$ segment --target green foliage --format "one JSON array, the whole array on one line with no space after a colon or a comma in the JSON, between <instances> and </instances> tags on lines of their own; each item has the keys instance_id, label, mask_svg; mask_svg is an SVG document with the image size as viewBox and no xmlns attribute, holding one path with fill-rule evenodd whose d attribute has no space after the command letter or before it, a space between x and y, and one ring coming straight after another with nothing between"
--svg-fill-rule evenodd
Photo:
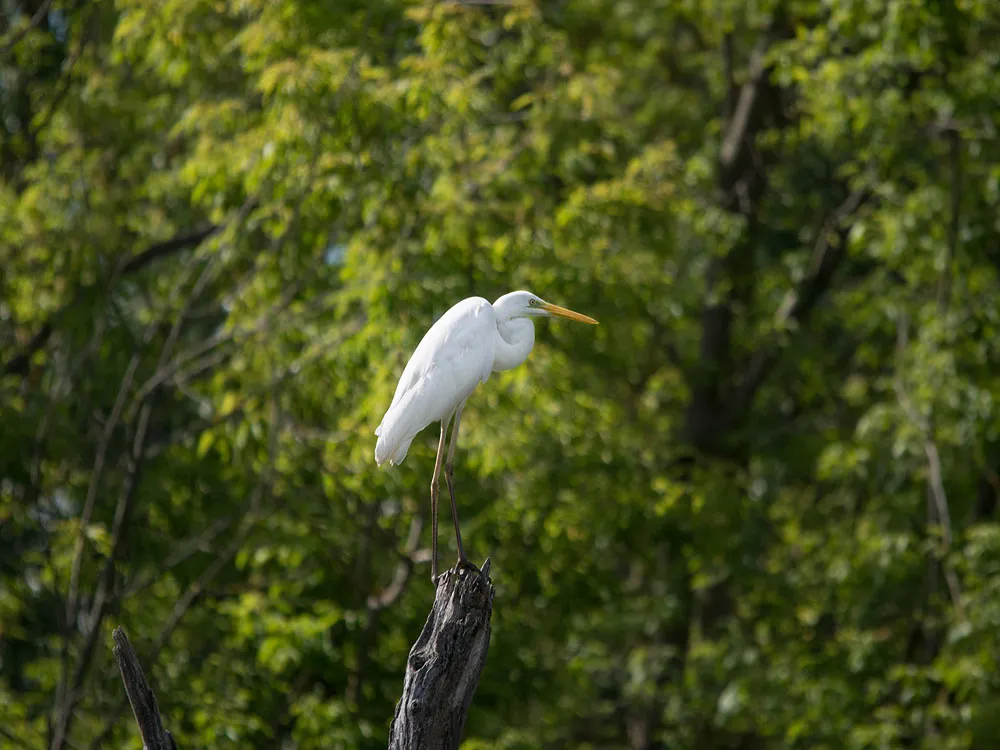
<instances>
[{"instance_id":1,"label":"green foliage","mask_svg":"<svg viewBox=\"0 0 1000 750\"><path fill-rule=\"evenodd\" d=\"M469 403L456 475L467 550L492 559L497 592L492 648L468 721L466 747L987 748L997 734L1000 639L1000 380L1000 277L997 7L981 0L817 3L591 0L494 4L425 1L193 0L56 3L33 19L39 2L8 2L0 16L0 738L22 747L135 747L137 740L110 652L110 629L121 624L136 644L180 747L384 747L408 651L429 609L427 488L437 433L420 436L400 469L376 471L373 434L408 355L431 322L459 298L526 288L599 318L598 329L543 323L529 364L491 380Z\"/></svg>"}]
</instances>

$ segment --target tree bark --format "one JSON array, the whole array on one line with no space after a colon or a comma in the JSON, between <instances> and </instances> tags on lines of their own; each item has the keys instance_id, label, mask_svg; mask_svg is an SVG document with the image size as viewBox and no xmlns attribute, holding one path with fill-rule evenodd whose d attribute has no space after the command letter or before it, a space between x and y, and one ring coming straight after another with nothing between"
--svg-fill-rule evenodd
<instances>
[{"instance_id":1,"label":"tree bark","mask_svg":"<svg viewBox=\"0 0 1000 750\"><path fill-rule=\"evenodd\" d=\"M457 567L444 573L439 580L433 605L421 634L411 649L407 662L403 690L390 729L389 750L415 750L423 748L458 750L468 711L484 666L491 636L491 620L494 591L489 575L491 562L487 559L481 572ZM177 750L177 745L163 725L154 693L146 679L134 650L123 630L114 629L114 652L145 750Z\"/></svg>"},{"instance_id":2,"label":"tree bark","mask_svg":"<svg viewBox=\"0 0 1000 750\"><path fill-rule=\"evenodd\" d=\"M390 730L389 750L415 750L419 748L458 749L469 708L485 663L491 632L490 624L494 591L489 575L490 562L487 558L481 574L467 569L456 568L443 574L439 580L434 603L422 632L412 648L408 657L403 689Z\"/></svg>"},{"instance_id":3,"label":"tree bark","mask_svg":"<svg viewBox=\"0 0 1000 750\"><path fill-rule=\"evenodd\" d=\"M163 726L154 693L146 679L135 652L123 630L119 627L114 630L113 637L115 642L114 651L121 675L139 730L145 750L177 750L177 746L170 733Z\"/></svg>"}]
</instances>

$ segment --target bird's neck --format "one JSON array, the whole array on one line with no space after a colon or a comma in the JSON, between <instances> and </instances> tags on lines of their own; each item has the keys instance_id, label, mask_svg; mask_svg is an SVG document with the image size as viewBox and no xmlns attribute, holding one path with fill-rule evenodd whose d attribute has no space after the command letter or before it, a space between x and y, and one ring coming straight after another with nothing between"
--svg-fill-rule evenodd
<instances>
[{"instance_id":1,"label":"bird's neck","mask_svg":"<svg viewBox=\"0 0 1000 750\"><path fill-rule=\"evenodd\" d=\"M497 324L497 337L492 371L497 372L511 369L523 363L531 352L534 342L534 327L532 322L524 317Z\"/></svg>"}]
</instances>

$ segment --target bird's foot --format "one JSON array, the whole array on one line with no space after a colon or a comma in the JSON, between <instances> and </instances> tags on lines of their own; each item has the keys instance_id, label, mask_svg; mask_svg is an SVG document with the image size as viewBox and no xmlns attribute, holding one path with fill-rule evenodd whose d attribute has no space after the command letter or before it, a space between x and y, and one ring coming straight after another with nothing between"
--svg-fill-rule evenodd
<instances>
[{"instance_id":1,"label":"bird's foot","mask_svg":"<svg viewBox=\"0 0 1000 750\"><path fill-rule=\"evenodd\" d=\"M482 569L481 569L465 557L460 557L454 569L457 572L463 569L473 571L487 586L490 584L489 573L491 564L488 557L485 563Z\"/></svg>"},{"instance_id":2,"label":"bird's foot","mask_svg":"<svg viewBox=\"0 0 1000 750\"><path fill-rule=\"evenodd\" d=\"M458 566L454 569L448 569L430 577L435 589L450 576L458 571Z\"/></svg>"},{"instance_id":3,"label":"bird's foot","mask_svg":"<svg viewBox=\"0 0 1000 750\"><path fill-rule=\"evenodd\" d=\"M491 564L488 557L481 569L466 558L459 558L454 568L442 572L436 575L431 576L432 583L436 587L445 579L450 575L457 574L464 569L472 571L486 583L489 584L489 573Z\"/></svg>"}]
</instances>

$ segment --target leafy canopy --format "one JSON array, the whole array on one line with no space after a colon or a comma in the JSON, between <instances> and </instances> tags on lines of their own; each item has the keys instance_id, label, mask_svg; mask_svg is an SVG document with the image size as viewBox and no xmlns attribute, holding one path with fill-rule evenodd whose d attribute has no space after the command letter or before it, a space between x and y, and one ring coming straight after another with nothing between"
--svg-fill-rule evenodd
<instances>
[{"instance_id":1,"label":"leafy canopy","mask_svg":"<svg viewBox=\"0 0 1000 750\"><path fill-rule=\"evenodd\" d=\"M427 487L436 439L430 428L397 471L375 470L372 435L409 353L432 321L459 298L526 288L598 318L598 329L543 323L529 364L493 379L469 402L456 474L467 550L493 558L497 597L491 653L466 728L466 747L983 748L996 733L1000 607L997 212L1000 195L998 7L983 0L892 0L888 2L591 0L498 3L274 0L119 0L115 3L21 0L0 10L0 735L20 747L135 747L110 651L110 629L122 624L136 644L179 747L384 747L408 651L429 608Z\"/></svg>"}]
</instances>

